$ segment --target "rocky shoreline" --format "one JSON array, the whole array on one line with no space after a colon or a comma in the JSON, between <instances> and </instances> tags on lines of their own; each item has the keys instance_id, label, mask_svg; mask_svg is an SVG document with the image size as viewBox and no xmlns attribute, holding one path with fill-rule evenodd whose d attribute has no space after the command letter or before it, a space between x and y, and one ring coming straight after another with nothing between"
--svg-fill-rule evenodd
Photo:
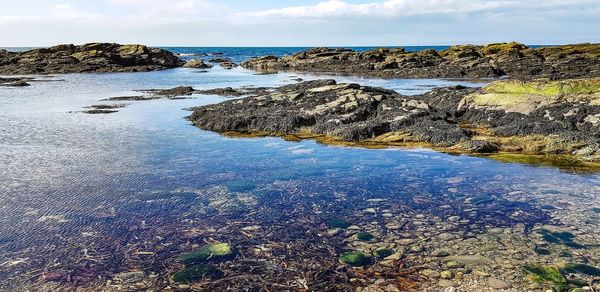
<instances>
[{"instance_id":1,"label":"rocky shoreline","mask_svg":"<svg viewBox=\"0 0 600 292\"><path fill-rule=\"evenodd\" d=\"M317 72L330 72L391 78L495 78L505 76L518 79L547 78L555 80L588 77L600 77L600 44L581 44L534 48L530 48L518 42L490 44L485 46L471 45L453 46L443 51L427 50L416 52L409 52L402 48L384 48L363 52L357 52L349 49L315 48L286 57L266 56L250 59L240 65L246 68L266 72L283 70Z\"/></svg>"},{"instance_id":2,"label":"rocky shoreline","mask_svg":"<svg viewBox=\"0 0 600 292\"><path fill-rule=\"evenodd\" d=\"M260 94L250 97L196 108L190 118L195 125L203 129L227 134L284 136L290 139L313 138L328 144L352 144L372 147L417 145L458 152L493 154L502 153L549 154L568 154L579 163L600 163L600 78L559 81L497 81L483 88L452 87L435 89L428 93L415 96L404 96L390 90L350 84L339 84L333 80L316 80L280 87L269 93Z\"/></svg>"},{"instance_id":3,"label":"rocky shoreline","mask_svg":"<svg viewBox=\"0 0 600 292\"><path fill-rule=\"evenodd\" d=\"M170 52L159 48L151 48L141 45L123 45L112 43L90 43L78 46L70 44L30 50L23 52L11 52L4 50L0 50L0 75L60 74L67 73L98 72L139 72L161 70L182 66L186 63Z\"/></svg>"}]
</instances>

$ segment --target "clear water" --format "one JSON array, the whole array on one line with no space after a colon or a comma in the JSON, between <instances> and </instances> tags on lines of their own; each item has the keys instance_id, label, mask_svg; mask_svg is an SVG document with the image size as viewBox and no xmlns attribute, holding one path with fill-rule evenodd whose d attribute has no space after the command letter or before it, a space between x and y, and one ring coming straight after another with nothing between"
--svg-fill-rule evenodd
<instances>
[{"instance_id":1,"label":"clear water","mask_svg":"<svg viewBox=\"0 0 600 292\"><path fill-rule=\"evenodd\" d=\"M215 240L231 243L247 259L263 259L252 264L257 270L247 271L248 264L239 257L218 267L240 275L257 275L281 284L308 271L315 272L337 261L338 253L352 248L343 235L327 237L327 222L333 218L344 218L361 229L375 230L380 239L415 233L417 237L449 232L467 238L486 233L490 228L521 228L525 237L536 226L547 224L574 226L592 238L598 228L598 217L591 209L599 207L600 176L596 174L571 174L552 168L502 163L487 159L445 154L423 149L396 149L378 150L324 146L313 141L289 142L276 138L229 138L193 127L184 117L191 113L186 108L220 102L226 98L197 95L194 99L138 101L110 115L86 115L79 111L108 97L136 94L132 90L188 85L200 89L247 86L276 86L291 83L290 79L300 77L307 80L330 77L342 81L389 88L404 94L424 93L433 87L472 83L443 80L393 80L288 73L261 75L240 68L228 71L217 66L205 74L192 69L175 69L158 72L110 74L75 74L49 77L54 82L36 82L25 88L0 88L0 290L24 289L47 290L69 287L93 288L103 286L116 274L133 270L143 270L147 287L166 288L171 273L181 267L174 258L200 244ZM413 261L426 258L433 248L448 243L423 241L424 252L416 252ZM260 48L229 56L234 58L265 53ZM298 269L284 270L271 269L269 265L281 265L281 261ZM446 219L453 216L468 220L459 224L447 223ZM410 222L422 216L429 220L425 227ZM272 253L251 255L256 249L268 247ZM307 257L317 266L298 268ZM400 231L389 227L393 222L405 222ZM364 214L366 208L375 208L378 215ZM313 283L328 281L315 276ZM288 245L287 253L276 248Z\"/></svg>"}]
</instances>

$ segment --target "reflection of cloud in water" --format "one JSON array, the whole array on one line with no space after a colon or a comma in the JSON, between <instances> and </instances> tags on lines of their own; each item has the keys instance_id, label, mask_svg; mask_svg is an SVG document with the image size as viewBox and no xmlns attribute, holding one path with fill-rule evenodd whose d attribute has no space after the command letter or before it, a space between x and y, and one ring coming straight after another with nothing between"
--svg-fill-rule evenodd
<instances>
[{"instance_id":1,"label":"reflection of cloud in water","mask_svg":"<svg viewBox=\"0 0 600 292\"><path fill-rule=\"evenodd\" d=\"M300 155L305 154L309 154L314 152L314 149L295 149L297 150L293 150L292 153L295 154Z\"/></svg>"}]
</instances>

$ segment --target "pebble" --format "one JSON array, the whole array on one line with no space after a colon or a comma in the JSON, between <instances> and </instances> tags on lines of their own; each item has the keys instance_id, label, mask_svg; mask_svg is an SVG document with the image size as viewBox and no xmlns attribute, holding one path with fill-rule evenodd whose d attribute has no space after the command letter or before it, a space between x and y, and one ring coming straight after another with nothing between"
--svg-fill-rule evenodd
<instances>
[{"instance_id":1,"label":"pebble","mask_svg":"<svg viewBox=\"0 0 600 292\"><path fill-rule=\"evenodd\" d=\"M440 277L443 279L449 279L453 278L453 273L450 271L443 271L440 273Z\"/></svg>"},{"instance_id":2,"label":"pebble","mask_svg":"<svg viewBox=\"0 0 600 292\"><path fill-rule=\"evenodd\" d=\"M512 284L508 282L492 277L491 277L489 278L488 279L488 286L495 289L508 289L512 288Z\"/></svg>"}]
</instances>

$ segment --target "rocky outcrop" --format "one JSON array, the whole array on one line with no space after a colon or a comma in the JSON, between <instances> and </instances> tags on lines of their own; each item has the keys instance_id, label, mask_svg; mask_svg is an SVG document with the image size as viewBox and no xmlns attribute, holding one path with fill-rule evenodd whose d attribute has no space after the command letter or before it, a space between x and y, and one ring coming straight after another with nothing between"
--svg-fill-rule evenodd
<instances>
[{"instance_id":1,"label":"rocky outcrop","mask_svg":"<svg viewBox=\"0 0 600 292\"><path fill-rule=\"evenodd\" d=\"M163 49L151 48L141 45L122 45L110 43L91 43L79 46L73 45L60 45L48 48L35 49L23 52L16 52L0 51L0 74L7 75L46 74L63 73L96 72L134 72L160 70L181 66L185 63L172 53Z\"/></svg>"},{"instance_id":2,"label":"rocky outcrop","mask_svg":"<svg viewBox=\"0 0 600 292\"><path fill-rule=\"evenodd\" d=\"M600 44L583 44L536 48L530 48L520 43L501 43L482 46L468 45L454 46L442 51L428 50L417 52L407 52L404 48L392 49L383 48L365 52L357 52L347 49L316 48L281 58L270 56L251 59L241 64L245 68L263 71L291 70L317 72L331 72L399 78L476 78L508 76L512 78L525 79L544 77L555 80L586 77L600 77Z\"/></svg>"},{"instance_id":3,"label":"rocky outcrop","mask_svg":"<svg viewBox=\"0 0 600 292\"><path fill-rule=\"evenodd\" d=\"M183 65L183 67L188 68L205 69L212 68L213 66L209 64L206 64L203 60L199 60L195 59L187 62Z\"/></svg>"},{"instance_id":4,"label":"rocky outcrop","mask_svg":"<svg viewBox=\"0 0 600 292\"><path fill-rule=\"evenodd\" d=\"M358 143L364 145L407 145L419 143L447 149L478 153L490 153L499 151L537 153L576 154L580 160L600 161L600 79L554 82L520 83L516 81L499 81L481 89L461 87L439 88L425 94L414 96L404 96L390 90L350 84L339 84L332 80L318 80L283 86L273 91L240 100L236 100L196 108L190 118L193 123L203 129L224 133L232 132L261 135L294 136L298 138L316 138L329 143ZM515 111L513 106L497 103L494 96L500 94L513 95L513 103L523 104L515 108L529 108L529 111ZM522 94L524 88L537 88L539 92ZM541 94L546 96L546 102L539 102Z\"/></svg>"}]
</instances>

